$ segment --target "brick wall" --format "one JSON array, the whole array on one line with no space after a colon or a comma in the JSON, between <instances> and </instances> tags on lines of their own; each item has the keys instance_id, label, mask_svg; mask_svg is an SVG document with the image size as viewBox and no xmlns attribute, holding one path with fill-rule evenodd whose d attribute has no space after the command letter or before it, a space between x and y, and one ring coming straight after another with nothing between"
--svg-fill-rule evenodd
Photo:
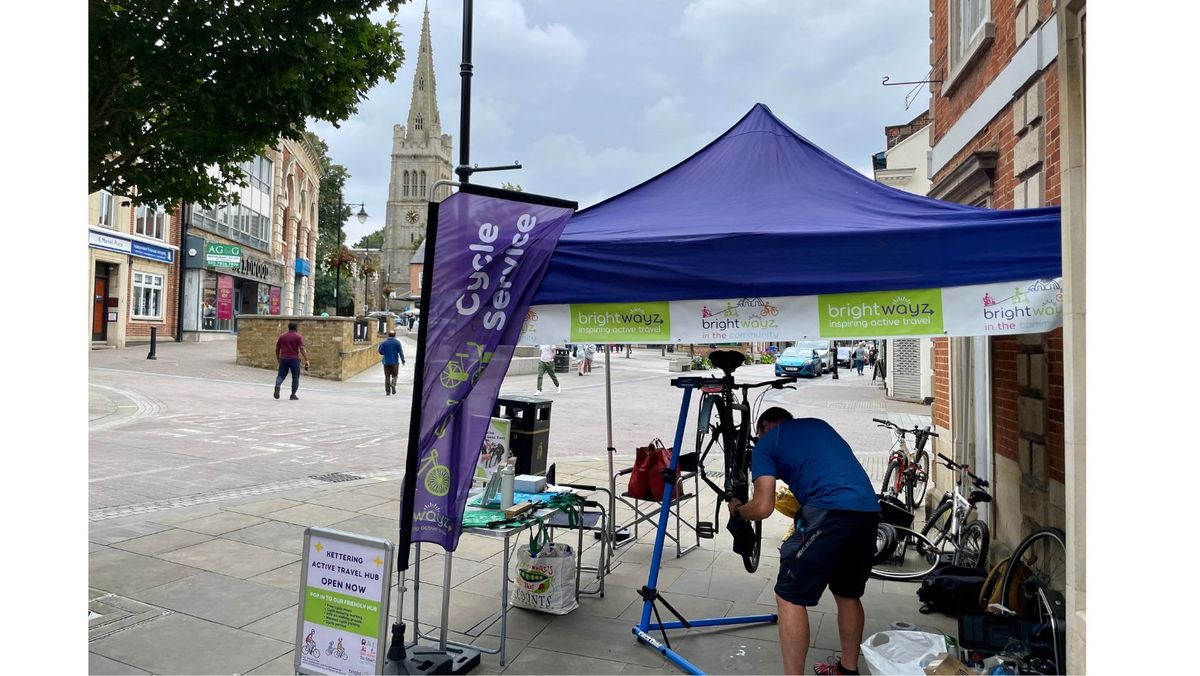
<instances>
[{"instance_id":1,"label":"brick wall","mask_svg":"<svg viewBox=\"0 0 1200 676\"><path fill-rule=\"evenodd\" d=\"M379 362L378 346L386 334L379 334L377 322L369 322L370 340L364 343L354 343L354 318L332 317L242 315L238 317L239 328L237 339L237 364L274 370L279 366L275 354L275 346L279 335L286 332L289 321L299 322L298 330L304 338L306 350L310 360L310 369L305 375L336 380L347 380ZM394 325L389 318L388 326L394 330Z\"/></svg>"},{"instance_id":2,"label":"brick wall","mask_svg":"<svg viewBox=\"0 0 1200 676\"><path fill-rule=\"evenodd\" d=\"M152 327L157 327L157 341L174 341L178 323L179 293L179 268L182 258L181 252L176 250L176 263L165 265L163 297L163 318L159 320L146 320L133 317L134 300L133 279L137 258L129 256L130 270L126 277L125 298L129 300L126 304L126 340L134 342L149 341ZM182 202L169 212L165 243L181 248L182 230ZM129 210L130 223L127 232L135 233L136 207Z\"/></svg>"},{"instance_id":3,"label":"brick wall","mask_svg":"<svg viewBox=\"0 0 1200 676\"><path fill-rule=\"evenodd\" d=\"M932 416L935 425L943 429L950 429L950 388L949 365L949 339L945 338L931 338L933 349L933 393Z\"/></svg>"}]
</instances>

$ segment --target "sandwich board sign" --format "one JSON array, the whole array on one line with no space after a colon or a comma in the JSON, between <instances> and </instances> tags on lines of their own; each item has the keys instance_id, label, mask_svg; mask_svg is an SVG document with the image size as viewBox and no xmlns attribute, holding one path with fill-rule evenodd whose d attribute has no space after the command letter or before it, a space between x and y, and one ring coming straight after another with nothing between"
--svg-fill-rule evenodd
<instances>
[{"instance_id":1,"label":"sandwich board sign","mask_svg":"<svg viewBox=\"0 0 1200 676\"><path fill-rule=\"evenodd\" d=\"M393 546L388 540L317 527L305 529L294 665L297 674L382 674L386 656Z\"/></svg>"}]
</instances>

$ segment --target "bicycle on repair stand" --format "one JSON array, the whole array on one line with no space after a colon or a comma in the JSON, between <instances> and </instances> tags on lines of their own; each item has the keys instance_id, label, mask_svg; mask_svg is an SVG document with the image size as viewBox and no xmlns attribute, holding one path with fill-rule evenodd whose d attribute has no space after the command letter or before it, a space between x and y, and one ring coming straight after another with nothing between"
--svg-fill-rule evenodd
<instances>
[{"instance_id":1,"label":"bicycle on repair stand","mask_svg":"<svg viewBox=\"0 0 1200 676\"><path fill-rule=\"evenodd\" d=\"M744 503L749 501L751 456L756 437L752 436L754 418L749 396L749 390L764 387L779 390L796 382L796 378L790 377L755 383L735 383L732 373L745 363L745 357L741 352L721 350L710 353L709 358L714 367L724 372L721 378L702 378L699 387L702 397L698 422L696 452L681 457L681 468L685 471L698 470L702 479L719 497L714 522L699 522L697 530L701 537L710 539L715 536L716 524L721 522L723 504L734 497ZM761 521L751 521L754 537L751 551L742 554L744 568L753 574L757 569L761 551ZM719 486L710 479L705 471L704 461L715 445L723 455L724 484ZM755 404L756 408L768 390L763 390ZM737 390L741 390L741 400L737 396ZM696 468L686 467L693 462Z\"/></svg>"}]
</instances>

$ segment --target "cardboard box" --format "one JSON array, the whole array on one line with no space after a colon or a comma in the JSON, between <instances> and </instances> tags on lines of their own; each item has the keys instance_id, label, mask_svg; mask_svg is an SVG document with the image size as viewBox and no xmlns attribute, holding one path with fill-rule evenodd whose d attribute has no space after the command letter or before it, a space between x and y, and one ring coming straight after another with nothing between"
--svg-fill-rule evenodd
<instances>
[{"instance_id":1,"label":"cardboard box","mask_svg":"<svg viewBox=\"0 0 1200 676\"><path fill-rule=\"evenodd\" d=\"M943 653L938 656L925 667L925 674L932 676L969 676L979 673L968 667L955 657L946 653Z\"/></svg>"}]
</instances>

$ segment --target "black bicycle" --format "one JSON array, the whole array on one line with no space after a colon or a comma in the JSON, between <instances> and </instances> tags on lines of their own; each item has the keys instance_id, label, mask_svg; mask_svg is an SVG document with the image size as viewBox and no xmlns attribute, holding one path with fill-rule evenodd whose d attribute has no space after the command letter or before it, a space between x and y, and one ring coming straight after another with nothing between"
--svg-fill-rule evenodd
<instances>
[{"instance_id":1,"label":"black bicycle","mask_svg":"<svg viewBox=\"0 0 1200 676\"><path fill-rule=\"evenodd\" d=\"M699 388L703 392L697 428L696 465L702 479L719 497L714 524L698 524L702 537L712 538L715 532L715 524L720 522L723 503L734 497L744 503L749 501L751 456L756 438L753 434L754 418L749 396L749 390L764 387L781 389L796 382L796 378L789 377L756 383L735 383L732 373L745 363L745 355L736 351L713 351L709 356L712 365L725 373L721 378L701 378ZM723 485L719 486L711 480L705 471L705 460L714 446L721 450L723 458ZM745 570L752 573L757 570L761 551L761 521L753 521L754 541L752 553L742 555ZM737 396L737 390L741 390L741 400ZM765 394L765 389L758 400Z\"/></svg>"}]
</instances>

